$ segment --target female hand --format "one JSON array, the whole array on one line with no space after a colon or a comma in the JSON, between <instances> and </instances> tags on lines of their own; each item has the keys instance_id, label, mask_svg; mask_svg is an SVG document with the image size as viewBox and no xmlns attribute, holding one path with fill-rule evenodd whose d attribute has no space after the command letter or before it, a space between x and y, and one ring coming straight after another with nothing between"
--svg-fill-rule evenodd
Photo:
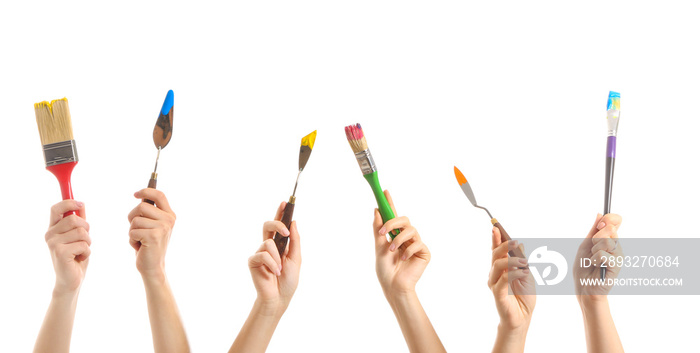
<instances>
[{"instance_id":1,"label":"female hand","mask_svg":"<svg viewBox=\"0 0 700 353\"><path fill-rule=\"evenodd\" d=\"M375 237L376 265L377 276L387 299L397 295L415 291L415 286L430 261L431 256L427 247L422 241L420 236L407 217L398 217L383 223L379 211L375 209L373 228ZM386 234L395 229L401 230L399 234L391 241L387 240ZM392 199L388 191L383 191L392 209L396 213Z\"/></svg>"},{"instance_id":2,"label":"female hand","mask_svg":"<svg viewBox=\"0 0 700 353\"><path fill-rule=\"evenodd\" d=\"M136 252L136 266L143 277L165 276L165 257L169 241L176 219L176 215L170 207L167 199L163 192L155 189L147 188L134 193L134 197L138 199L147 199L155 201L155 206L141 201L129 214L128 219L130 223L129 242Z\"/></svg>"},{"instance_id":3,"label":"female hand","mask_svg":"<svg viewBox=\"0 0 700 353\"><path fill-rule=\"evenodd\" d=\"M85 276L89 258L91 241L89 234L90 227L85 218L85 208L83 203L73 200L64 200L51 207L49 228L45 235L45 239L51 253L54 268L56 275L55 292L62 294L76 292L80 287ZM77 211L77 215L63 216L67 211Z\"/></svg>"},{"instance_id":4,"label":"female hand","mask_svg":"<svg viewBox=\"0 0 700 353\"><path fill-rule=\"evenodd\" d=\"M617 214L608 214L604 216L598 214L595 222L589 233L580 246L577 253L574 268L574 278L577 297L586 296L586 299L601 299L597 296L606 296L612 288L610 284L583 285L581 281L599 280L601 271L599 265L604 261L603 258L613 256L623 256L622 248L618 241L617 231L623 219ZM606 271L606 279L616 278L620 271L620 266L607 266ZM592 265L581 267L582 259L589 259Z\"/></svg>"},{"instance_id":5,"label":"female hand","mask_svg":"<svg viewBox=\"0 0 700 353\"><path fill-rule=\"evenodd\" d=\"M263 226L263 242L255 254L249 258L248 263L251 274L258 296L258 300L268 309L272 309L278 314L286 310L298 285L301 262L300 237L294 220L288 230L280 220L286 206L286 202L282 202L277 210L274 221L265 222ZM289 237L288 246L281 257L273 239L276 232Z\"/></svg>"},{"instance_id":6,"label":"female hand","mask_svg":"<svg viewBox=\"0 0 700 353\"><path fill-rule=\"evenodd\" d=\"M520 245L515 239L502 243L499 229L494 227L492 231L492 266L489 276L488 286L492 290L500 318L500 325L502 329L513 331L522 330L527 330L535 307L536 301L535 281L529 269L519 269L527 265L527 259L508 256L508 252L515 249ZM512 289L509 295L508 285Z\"/></svg>"}]
</instances>

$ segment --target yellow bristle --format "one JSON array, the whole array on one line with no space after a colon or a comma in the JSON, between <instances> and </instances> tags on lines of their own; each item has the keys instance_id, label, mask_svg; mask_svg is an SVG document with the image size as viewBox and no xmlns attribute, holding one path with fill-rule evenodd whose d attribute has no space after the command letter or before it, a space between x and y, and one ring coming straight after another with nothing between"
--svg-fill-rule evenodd
<instances>
[{"instance_id":1,"label":"yellow bristle","mask_svg":"<svg viewBox=\"0 0 700 353\"><path fill-rule=\"evenodd\" d=\"M63 141L73 140L73 136L71 120L67 99L63 98L49 102L43 101L34 105L35 109L36 119L42 145L46 145Z\"/></svg>"},{"instance_id":2,"label":"yellow bristle","mask_svg":"<svg viewBox=\"0 0 700 353\"><path fill-rule=\"evenodd\" d=\"M365 138L364 136L359 140L353 139L349 139L348 141L354 153L360 152L368 149L367 143Z\"/></svg>"}]
</instances>

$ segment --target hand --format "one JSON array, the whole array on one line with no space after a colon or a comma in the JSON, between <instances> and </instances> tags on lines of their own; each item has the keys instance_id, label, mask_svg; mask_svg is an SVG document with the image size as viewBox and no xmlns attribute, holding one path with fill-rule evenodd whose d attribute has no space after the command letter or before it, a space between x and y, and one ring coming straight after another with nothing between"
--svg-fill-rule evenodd
<instances>
[{"instance_id":1,"label":"hand","mask_svg":"<svg viewBox=\"0 0 700 353\"><path fill-rule=\"evenodd\" d=\"M294 220L291 224L289 231L280 220L287 203L282 202L277 211L274 221L265 222L263 226L263 243L254 255L249 258L248 263L251 274L258 296L258 301L273 312L281 315L287 308L298 285L301 262L300 237ZM276 232L289 237L287 248L281 258L273 239Z\"/></svg>"},{"instance_id":2,"label":"hand","mask_svg":"<svg viewBox=\"0 0 700 353\"><path fill-rule=\"evenodd\" d=\"M422 241L416 229L410 223L408 217L398 217L388 221L384 225L379 211L375 208L373 226L375 238L376 264L376 272L384 293L388 300L397 295L415 292L415 286L430 261L431 256L427 247ZM390 243L386 237L386 233L398 228L400 232ZM393 202L389 192L385 190L385 195L392 209L396 213Z\"/></svg>"},{"instance_id":3,"label":"hand","mask_svg":"<svg viewBox=\"0 0 700 353\"><path fill-rule=\"evenodd\" d=\"M493 292L500 318L500 328L509 331L527 330L536 304L536 298L535 281L529 269L518 269L527 265L527 259L508 256L508 252L517 248L519 244L515 239L502 243L499 229L494 227L492 231L492 266L489 276L488 286ZM508 286L510 286L512 294L509 294Z\"/></svg>"},{"instance_id":4,"label":"hand","mask_svg":"<svg viewBox=\"0 0 700 353\"><path fill-rule=\"evenodd\" d=\"M580 246L577 252L574 268L574 276L577 298L580 300L601 300L608 294L613 285L603 284L585 286L580 283L582 279L596 280L600 279L600 267L603 257L618 256L623 256L621 245L617 243L618 239L617 232L623 218L616 214L608 214L604 216L598 214L595 222L589 233ZM620 266L607 266L606 275L606 279L617 277L620 271ZM581 259L590 259L594 265L585 267L581 266Z\"/></svg>"},{"instance_id":5,"label":"hand","mask_svg":"<svg viewBox=\"0 0 700 353\"><path fill-rule=\"evenodd\" d=\"M155 201L155 206L141 201L129 214L128 219L131 225L129 232L129 242L136 252L136 266L143 277L163 277L165 273L165 257L171 233L177 217L170 207L164 193L156 189L146 188L135 193L134 197L138 199L147 199Z\"/></svg>"},{"instance_id":6,"label":"hand","mask_svg":"<svg viewBox=\"0 0 700 353\"><path fill-rule=\"evenodd\" d=\"M82 202L71 200L65 200L54 205L51 209L49 227L45 235L45 239L51 253L54 268L56 275L56 280L54 292L58 294L76 293L80 287L85 275L91 250L90 251L91 240L89 234L89 225L85 219L85 208ZM67 211L77 211L77 215L63 216Z\"/></svg>"}]
</instances>

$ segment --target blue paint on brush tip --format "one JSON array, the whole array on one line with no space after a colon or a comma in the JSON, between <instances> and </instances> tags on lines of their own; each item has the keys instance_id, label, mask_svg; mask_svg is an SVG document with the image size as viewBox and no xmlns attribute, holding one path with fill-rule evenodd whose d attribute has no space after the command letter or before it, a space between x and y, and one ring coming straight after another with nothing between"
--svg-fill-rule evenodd
<instances>
[{"instance_id":1,"label":"blue paint on brush tip","mask_svg":"<svg viewBox=\"0 0 700 353\"><path fill-rule=\"evenodd\" d=\"M167 94L161 110L161 114L163 115L167 115L172 108L174 104L174 94L172 90L169 90Z\"/></svg>"},{"instance_id":2,"label":"blue paint on brush tip","mask_svg":"<svg viewBox=\"0 0 700 353\"><path fill-rule=\"evenodd\" d=\"M616 110L620 110L620 92L610 91L608 100L607 105L607 110L615 109Z\"/></svg>"}]
</instances>

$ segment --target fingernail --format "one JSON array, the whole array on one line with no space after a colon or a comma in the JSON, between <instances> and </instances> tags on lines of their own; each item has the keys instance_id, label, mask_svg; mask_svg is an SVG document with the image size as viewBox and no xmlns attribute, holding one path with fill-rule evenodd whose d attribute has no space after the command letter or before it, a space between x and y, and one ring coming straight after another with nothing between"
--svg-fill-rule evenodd
<instances>
[{"instance_id":1,"label":"fingernail","mask_svg":"<svg viewBox=\"0 0 700 353\"><path fill-rule=\"evenodd\" d=\"M404 261L408 258L406 257L408 256L404 255L400 258Z\"/></svg>"},{"instance_id":2,"label":"fingernail","mask_svg":"<svg viewBox=\"0 0 700 353\"><path fill-rule=\"evenodd\" d=\"M396 247L395 243L392 242L389 249L390 251L394 251L396 248Z\"/></svg>"},{"instance_id":3,"label":"fingernail","mask_svg":"<svg viewBox=\"0 0 700 353\"><path fill-rule=\"evenodd\" d=\"M530 273L529 269L526 269L522 270L524 274L529 274Z\"/></svg>"},{"instance_id":4,"label":"fingernail","mask_svg":"<svg viewBox=\"0 0 700 353\"><path fill-rule=\"evenodd\" d=\"M278 270L277 272L277 276L281 276L281 271Z\"/></svg>"},{"instance_id":5,"label":"fingernail","mask_svg":"<svg viewBox=\"0 0 700 353\"><path fill-rule=\"evenodd\" d=\"M284 229L283 232L283 233L285 236L289 236L290 235L290 231L288 229Z\"/></svg>"},{"instance_id":6,"label":"fingernail","mask_svg":"<svg viewBox=\"0 0 700 353\"><path fill-rule=\"evenodd\" d=\"M79 201L76 201L76 205L78 208L82 208L84 205L84 203Z\"/></svg>"},{"instance_id":7,"label":"fingernail","mask_svg":"<svg viewBox=\"0 0 700 353\"><path fill-rule=\"evenodd\" d=\"M383 228L380 228L379 233L381 235L385 235L387 231L385 227L381 227Z\"/></svg>"},{"instance_id":8,"label":"fingernail","mask_svg":"<svg viewBox=\"0 0 700 353\"><path fill-rule=\"evenodd\" d=\"M517 248L518 244L518 241L517 240L513 240L509 242L508 246L510 249L514 249Z\"/></svg>"},{"instance_id":9,"label":"fingernail","mask_svg":"<svg viewBox=\"0 0 700 353\"><path fill-rule=\"evenodd\" d=\"M517 262L522 265L526 265L527 263L527 259L523 258L518 258Z\"/></svg>"},{"instance_id":10,"label":"fingernail","mask_svg":"<svg viewBox=\"0 0 700 353\"><path fill-rule=\"evenodd\" d=\"M600 222L597 226L596 228L599 230L603 229L605 226L606 225L605 222Z\"/></svg>"}]
</instances>

